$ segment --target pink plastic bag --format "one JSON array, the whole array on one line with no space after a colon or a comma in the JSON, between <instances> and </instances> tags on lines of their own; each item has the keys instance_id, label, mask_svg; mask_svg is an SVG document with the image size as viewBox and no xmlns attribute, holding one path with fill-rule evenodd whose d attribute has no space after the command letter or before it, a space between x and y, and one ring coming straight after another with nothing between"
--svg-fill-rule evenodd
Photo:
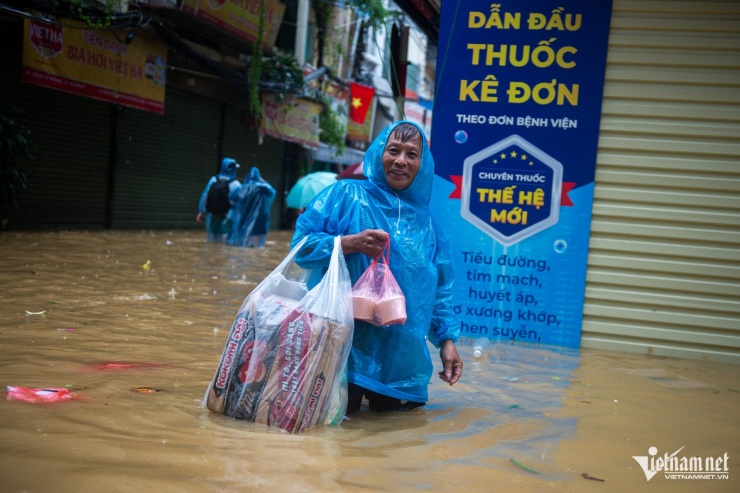
<instances>
[{"instance_id":1,"label":"pink plastic bag","mask_svg":"<svg viewBox=\"0 0 740 493\"><path fill-rule=\"evenodd\" d=\"M383 326L395 324L404 324L407 318L405 302L405 297L389 267L390 239L388 239L380 255L372 261L368 268L357 281L352 289L354 318L378 326Z\"/></svg>"}]
</instances>

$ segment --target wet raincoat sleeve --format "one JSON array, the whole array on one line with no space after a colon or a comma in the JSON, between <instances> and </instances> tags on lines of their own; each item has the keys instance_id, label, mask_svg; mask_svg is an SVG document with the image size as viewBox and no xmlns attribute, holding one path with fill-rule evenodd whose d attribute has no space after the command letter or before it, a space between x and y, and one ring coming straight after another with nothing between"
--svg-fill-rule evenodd
<instances>
[{"instance_id":1,"label":"wet raincoat sleeve","mask_svg":"<svg viewBox=\"0 0 740 493\"><path fill-rule=\"evenodd\" d=\"M229 195L228 197L230 202L233 203L237 201L239 192L241 185L238 181L239 180L234 180L229 183Z\"/></svg>"},{"instance_id":2,"label":"wet raincoat sleeve","mask_svg":"<svg viewBox=\"0 0 740 493\"><path fill-rule=\"evenodd\" d=\"M294 247L303 237L308 236L306 243L296 258L296 262L305 269L314 269L328 267L334 244L334 237L360 232L357 228L351 225L351 215L345 202L342 198L347 182L339 182L320 192L299 217L291 246Z\"/></svg>"},{"instance_id":3,"label":"wet raincoat sleeve","mask_svg":"<svg viewBox=\"0 0 740 493\"><path fill-rule=\"evenodd\" d=\"M454 270L450 254L449 240L435 222L435 230L437 234L437 241L438 247L435 262L437 269L437 286L431 323L428 335L429 340L436 348L440 348L441 343L447 340L457 342L460 336L460 328L452 309L452 288L454 280Z\"/></svg>"},{"instance_id":4,"label":"wet raincoat sleeve","mask_svg":"<svg viewBox=\"0 0 740 493\"><path fill-rule=\"evenodd\" d=\"M264 212L269 212L270 207L276 196L276 190L269 183L265 183L264 192L266 200L265 203L267 208L262 211Z\"/></svg>"}]
</instances>

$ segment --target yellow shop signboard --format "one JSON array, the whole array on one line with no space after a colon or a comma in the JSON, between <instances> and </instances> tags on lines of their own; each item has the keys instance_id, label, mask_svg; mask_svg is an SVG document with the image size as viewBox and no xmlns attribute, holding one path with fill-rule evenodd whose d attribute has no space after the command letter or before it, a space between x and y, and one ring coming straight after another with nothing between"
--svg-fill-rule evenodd
<instances>
[{"instance_id":1,"label":"yellow shop signboard","mask_svg":"<svg viewBox=\"0 0 740 493\"><path fill-rule=\"evenodd\" d=\"M319 116L322 110L322 106L316 102L306 99L290 96L280 101L276 99L274 94L262 93L262 108L260 134L300 144L306 147L315 148L319 147Z\"/></svg>"},{"instance_id":2,"label":"yellow shop signboard","mask_svg":"<svg viewBox=\"0 0 740 493\"><path fill-rule=\"evenodd\" d=\"M138 31L128 45L122 40L127 32L103 31L94 29L81 22L50 23L26 19L24 26L24 37L22 81L62 91L157 113L164 113L167 47L165 41Z\"/></svg>"},{"instance_id":3,"label":"yellow shop signboard","mask_svg":"<svg viewBox=\"0 0 740 493\"><path fill-rule=\"evenodd\" d=\"M252 42L257 38L260 12L260 0L184 0L183 10L199 17L235 35ZM279 0L265 0L265 15L263 44L271 48L275 43L286 7Z\"/></svg>"}]
</instances>

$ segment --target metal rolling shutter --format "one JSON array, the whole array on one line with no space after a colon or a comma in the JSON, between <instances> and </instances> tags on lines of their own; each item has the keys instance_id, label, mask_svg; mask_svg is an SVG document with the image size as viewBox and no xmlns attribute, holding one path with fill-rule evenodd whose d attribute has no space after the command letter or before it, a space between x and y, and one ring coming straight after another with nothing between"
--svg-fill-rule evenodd
<instances>
[{"instance_id":1,"label":"metal rolling shutter","mask_svg":"<svg viewBox=\"0 0 740 493\"><path fill-rule=\"evenodd\" d=\"M223 152L224 156L232 157L238 161L241 167L238 171L238 176L241 182L247 176L252 166L256 166L260 171L261 176L274 187L277 193L276 199L272 204L270 217L271 229L279 228L281 213L280 208L282 202L279 198L283 196L283 186L284 166L286 142L281 140L265 137L260 145L258 141L258 133L256 128L249 128L244 110L229 106L226 112Z\"/></svg>"},{"instance_id":2,"label":"metal rolling shutter","mask_svg":"<svg viewBox=\"0 0 740 493\"><path fill-rule=\"evenodd\" d=\"M740 363L740 1L637 1L614 0L601 124L582 341L584 347Z\"/></svg>"},{"instance_id":3,"label":"metal rolling shutter","mask_svg":"<svg viewBox=\"0 0 740 493\"><path fill-rule=\"evenodd\" d=\"M104 227L112 110L110 104L21 82L23 30L21 20L5 18L0 23L0 41L3 47L0 51L0 89L3 101L22 110L22 117L28 122L34 142L33 159L25 163L19 163L19 167L27 176L29 188L18 197L20 209L10 211L10 229L59 228L89 228L98 229Z\"/></svg>"},{"instance_id":4,"label":"metal rolling shutter","mask_svg":"<svg viewBox=\"0 0 740 493\"><path fill-rule=\"evenodd\" d=\"M165 103L165 114L160 115L126 108L120 117L118 135L118 154L114 200L113 228L195 228L204 226L195 222L198 202L205 185L217 170L218 152L218 135L221 107L220 103L173 89L168 88Z\"/></svg>"}]
</instances>

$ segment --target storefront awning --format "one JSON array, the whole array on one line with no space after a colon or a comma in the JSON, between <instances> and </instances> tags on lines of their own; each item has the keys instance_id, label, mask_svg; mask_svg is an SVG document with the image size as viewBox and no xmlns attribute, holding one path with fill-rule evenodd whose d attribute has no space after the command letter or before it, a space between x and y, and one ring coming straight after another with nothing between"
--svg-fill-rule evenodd
<instances>
[{"instance_id":1,"label":"storefront awning","mask_svg":"<svg viewBox=\"0 0 740 493\"><path fill-rule=\"evenodd\" d=\"M364 152L347 146L341 156L335 147L320 143L319 147L310 151L314 160L345 165L353 164L363 161L364 157Z\"/></svg>"}]
</instances>

